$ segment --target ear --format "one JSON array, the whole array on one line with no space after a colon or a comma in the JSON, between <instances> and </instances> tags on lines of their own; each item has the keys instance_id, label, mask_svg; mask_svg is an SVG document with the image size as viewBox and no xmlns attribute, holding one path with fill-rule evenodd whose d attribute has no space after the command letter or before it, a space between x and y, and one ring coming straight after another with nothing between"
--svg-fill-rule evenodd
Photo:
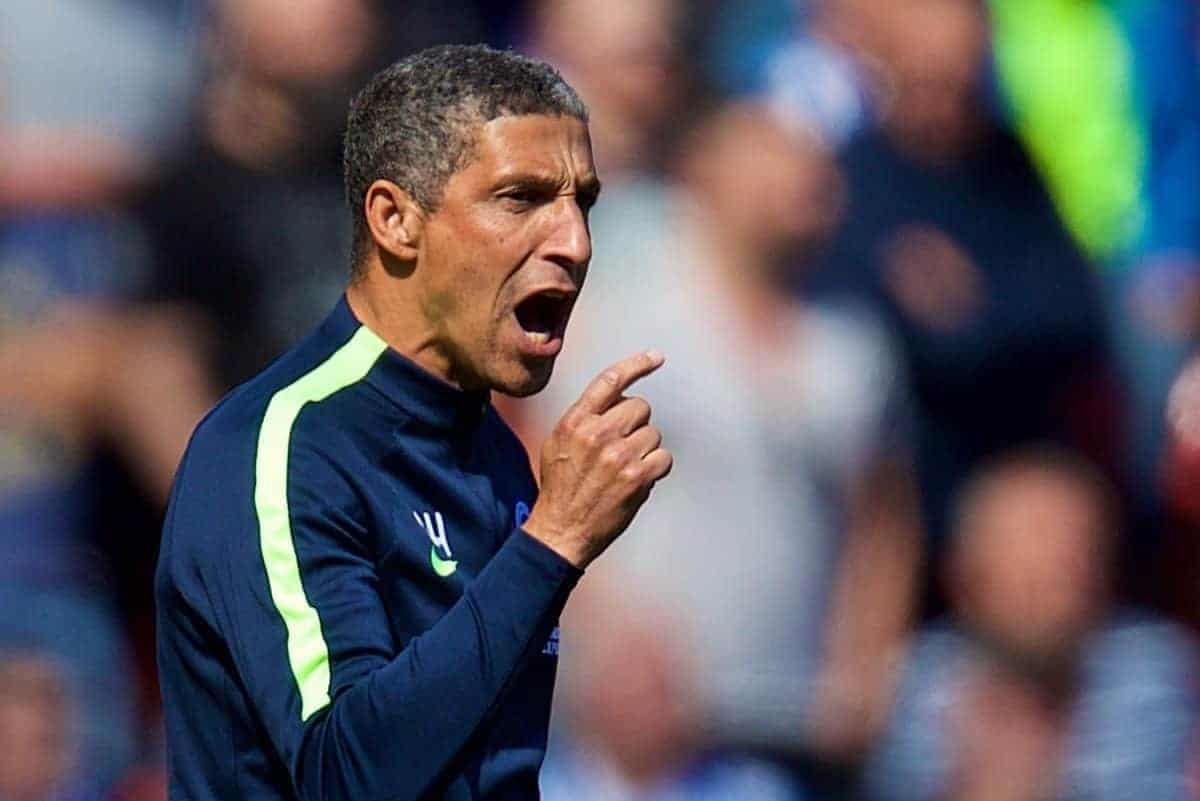
<instances>
[{"instance_id":1,"label":"ear","mask_svg":"<svg viewBox=\"0 0 1200 801\"><path fill-rule=\"evenodd\" d=\"M381 179L371 184L364 197L364 215L373 239L378 247L402 262L411 262L416 260L425 217L422 209L406 191L393 182Z\"/></svg>"}]
</instances>

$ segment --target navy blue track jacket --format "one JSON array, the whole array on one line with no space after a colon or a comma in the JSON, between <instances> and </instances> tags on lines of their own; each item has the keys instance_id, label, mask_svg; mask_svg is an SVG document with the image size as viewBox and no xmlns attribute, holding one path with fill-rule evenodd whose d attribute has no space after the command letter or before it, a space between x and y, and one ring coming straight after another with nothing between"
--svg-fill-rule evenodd
<instances>
[{"instance_id":1,"label":"navy blue track jacket","mask_svg":"<svg viewBox=\"0 0 1200 801\"><path fill-rule=\"evenodd\" d=\"M537 493L526 454L482 393L463 393L423 371L357 322L344 299L312 335L218 405L197 428L181 465L168 511L156 581L158 644L173 801L361 801L537 799L537 773L544 754L557 654L557 617L580 572L520 529Z\"/></svg>"}]
</instances>

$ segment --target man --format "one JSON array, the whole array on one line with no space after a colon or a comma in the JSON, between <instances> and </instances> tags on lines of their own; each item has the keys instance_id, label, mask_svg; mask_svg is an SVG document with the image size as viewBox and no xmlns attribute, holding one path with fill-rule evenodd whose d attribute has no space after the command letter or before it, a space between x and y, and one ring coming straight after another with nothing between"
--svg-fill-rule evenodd
<instances>
[{"instance_id":1,"label":"man","mask_svg":"<svg viewBox=\"0 0 1200 801\"><path fill-rule=\"evenodd\" d=\"M586 597L596 605L582 614L603 615L632 598L645 618L654 610L691 663L704 746L786 757L790 764L855 760L884 720L888 658L908 627L919 568L921 532L909 465L905 379L880 325L853 307L798 301L782 289L793 272L804 267L838 220L838 175L828 151L813 136L787 129L765 106L745 101L705 112L684 137L670 213L655 237L621 237L625 258L598 269L587 303L574 318L572 349L558 361L556 383L536 399L530 419L549 432L561 406L605 363L652 336L673 355L671 380L648 379L642 392L657 406L671 409L669 439L681 458L677 475L633 524L638 530L617 545L571 606L568 621ZM564 680L585 648L582 644L563 657ZM589 722L583 744L596 741Z\"/></svg>"},{"instance_id":2,"label":"man","mask_svg":"<svg viewBox=\"0 0 1200 801\"><path fill-rule=\"evenodd\" d=\"M1070 443L1103 460L1112 440L1112 396L1102 307L1093 274L1062 225L1033 168L1016 140L988 118L983 80L988 56L989 19L978 0L915 0L909 4L877 3L857 34L863 52L879 70L880 88L886 78L887 101L880 106L878 126L861 131L840 153L847 186L847 210L820 269L812 271L810 288L863 300L887 320L898 337L913 387L916 459L928 532L935 550L946 535L948 502L965 476L985 459L1015 444L1046 439Z\"/></svg>"},{"instance_id":3,"label":"man","mask_svg":"<svg viewBox=\"0 0 1200 801\"><path fill-rule=\"evenodd\" d=\"M310 337L223 401L198 428L181 466L169 510L157 581L160 610L160 655L171 766L171 797L178 799L537 799L537 772L544 750L557 648L556 618L580 572L620 534L672 462L644 401L621 393L664 361L656 351L640 353L605 370L568 410L542 452L540 498L520 444L487 402L491 390L522 397L546 385L591 255L587 213L598 193L583 102L552 68L515 54L457 45L423 51L388 68L370 82L352 105L345 144L346 190L356 226L352 281L344 299Z\"/></svg>"},{"instance_id":4,"label":"man","mask_svg":"<svg viewBox=\"0 0 1200 801\"><path fill-rule=\"evenodd\" d=\"M1112 601L1112 558L1115 535L1112 493L1091 467L1068 453L1042 450L1012 452L986 468L967 484L959 505L948 570L952 617L920 634L909 654L890 727L866 772L865 798L892 801L955 801L959 799L1189 799L1186 774L1193 749L1197 703L1193 644L1178 629L1158 618L1118 607Z\"/></svg>"}]
</instances>

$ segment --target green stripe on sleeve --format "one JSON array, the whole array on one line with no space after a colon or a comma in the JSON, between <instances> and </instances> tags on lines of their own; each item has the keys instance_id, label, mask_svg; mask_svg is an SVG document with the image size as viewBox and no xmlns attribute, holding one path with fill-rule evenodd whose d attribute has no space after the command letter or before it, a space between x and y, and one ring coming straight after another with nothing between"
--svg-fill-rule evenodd
<instances>
[{"instance_id":1,"label":"green stripe on sleeve","mask_svg":"<svg viewBox=\"0 0 1200 801\"><path fill-rule=\"evenodd\" d=\"M291 384L275 393L268 404L259 434L256 458L255 506L259 525L260 543L272 599L286 626L288 658L302 700L301 717L304 721L329 704L330 671L328 650L317 611L309 603L304 590L291 528L287 489L290 439L295 421L306 404L320 401L364 378L387 346L381 339L365 327L360 327L351 339L324 362Z\"/></svg>"}]
</instances>

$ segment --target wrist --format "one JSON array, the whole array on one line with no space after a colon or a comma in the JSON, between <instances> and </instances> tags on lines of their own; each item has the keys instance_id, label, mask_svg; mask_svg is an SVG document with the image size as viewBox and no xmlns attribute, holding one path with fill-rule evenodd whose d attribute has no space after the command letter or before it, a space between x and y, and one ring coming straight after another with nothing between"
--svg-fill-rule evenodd
<instances>
[{"instance_id":1,"label":"wrist","mask_svg":"<svg viewBox=\"0 0 1200 801\"><path fill-rule=\"evenodd\" d=\"M578 569L583 570L590 563L591 559L581 545L582 539L565 533L559 527L549 524L535 510L521 527L527 534L547 547Z\"/></svg>"}]
</instances>

